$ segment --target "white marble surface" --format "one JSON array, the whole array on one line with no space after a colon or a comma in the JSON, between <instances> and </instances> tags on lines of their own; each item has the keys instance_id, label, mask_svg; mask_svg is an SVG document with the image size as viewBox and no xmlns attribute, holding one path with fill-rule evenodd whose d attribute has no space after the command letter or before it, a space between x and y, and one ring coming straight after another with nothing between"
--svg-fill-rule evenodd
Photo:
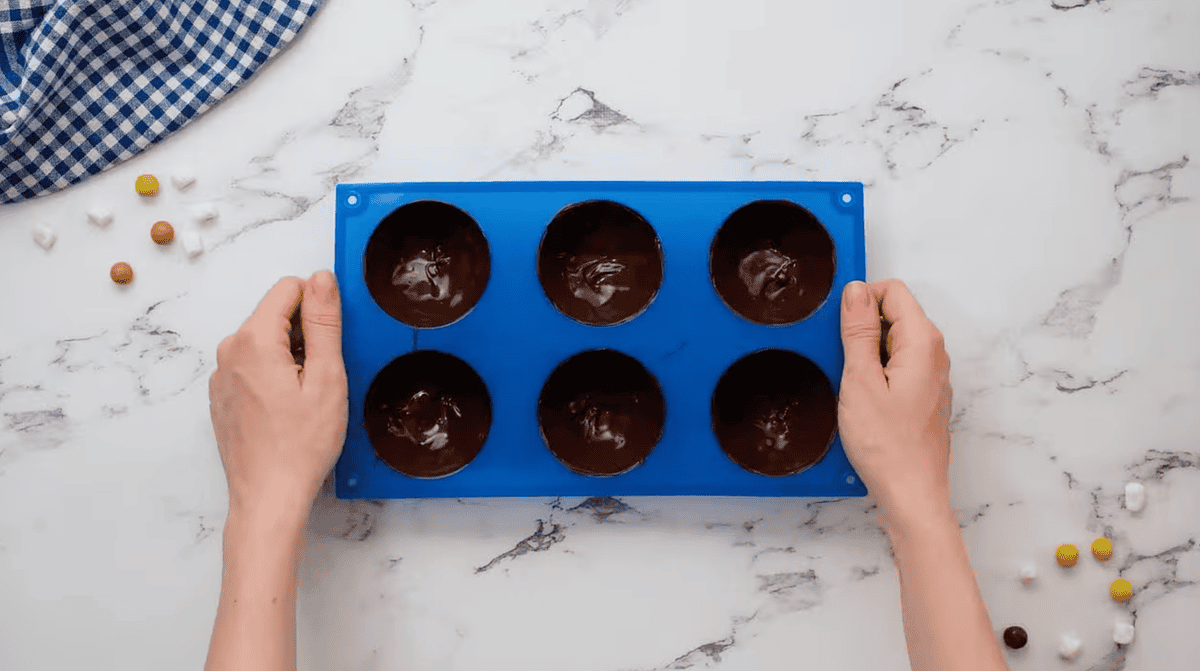
<instances>
[{"instance_id":1,"label":"white marble surface","mask_svg":"<svg viewBox=\"0 0 1200 671\"><path fill-rule=\"evenodd\" d=\"M0 211L0 669L200 668L215 612L226 492L205 400L217 342L236 328L277 277L333 265L332 188L339 181L523 179L854 179L867 183L868 274L904 277L948 336L955 386L953 489L976 571L995 626L1025 625L1031 644L1009 658L1013 669L1191 669L1200 655L1200 355L1194 345L1200 290L1200 4L1192 0L938 0L838 2L633 0L407 0L330 0L299 41L246 88L167 142L68 191ZM319 502L311 528L299 614L301 669L895 669L907 665L894 568L870 498L838 501L687 499ZM178 245L156 249L145 232L160 217L202 232L211 248L192 261ZM193 187L144 201L132 193L134 176L185 169L198 177ZM1071 665L1056 657L1058 637L1067 631L1084 640L1083 658ZM1122 508L1127 480L1146 483L1149 503L1139 515ZM1115 558L1102 565L1086 554L1091 540L1105 532L1116 540ZM1052 551L1069 540L1085 552L1075 570L1058 570ZM1137 591L1128 607L1111 602L1106 585L1120 573ZM1136 641L1119 649L1110 638L1115 617L1137 622ZM120 288L106 278L117 259L133 263L137 281ZM221 218L203 226L187 221L189 207L216 202ZM31 238L38 221L58 230L57 246L45 252ZM116 213L107 230L89 225L84 212L97 204ZM1032 589L1019 584L1018 566L1034 560L1041 575Z\"/></svg>"}]
</instances>

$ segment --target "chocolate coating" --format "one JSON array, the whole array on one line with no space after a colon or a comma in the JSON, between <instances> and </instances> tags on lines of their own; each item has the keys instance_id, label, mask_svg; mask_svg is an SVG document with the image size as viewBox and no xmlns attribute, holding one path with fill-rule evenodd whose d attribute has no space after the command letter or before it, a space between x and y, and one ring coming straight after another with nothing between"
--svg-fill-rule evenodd
<instances>
[{"instance_id":1,"label":"chocolate coating","mask_svg":"<svg viewBox=\"0 0 1200 671\"><path fill-rule=\"evenodd\" d=\"M557 309L569 317L584 324L602 326L616 324L633 319L651 304L661 284L663 273L663 256L660 242L652 226L634 210L613 201L589 201L568 206L559 212L546 228L539 249L537 273L546 296Z\"/></svg>"},{"instance_id":2,"label":"chocolate coating","mask_svg":"<svg viewBox=\"0 0 1200 671\"><path fill-rule=\"evenodd\" d=\"M382 220L372 235L364 252L364 273L367 286L376 303L391 316L411 326L422 328L443 326L454 322L466 315L480 299L490 277L490 254L487 242L479 226L469 215L452 205L431 201L418 201L400 207Z\"/></svg>"},{"instance_id":3,"label":"chocolate coating","mask_svg":"<svg viewBox=\"0 0 1200 671\"><path fill-rule=\"evenodd\" d=\"M836 431L837 400L830 382L817 365L805 357L787 350L769 349L753 353L734 363L722 376L715 389L712 402L713 428L721 447L732 460L752 472L770 476L785 476L797 473L820 460L830 447Z\"/></svg>"},{"instance_id":4,"label":"chocolate coating","mask_svg":"<svg viewBox=\"0 0 1200 671\"><path fill-rule=\"evenodd\" d=\"M657 381L636 359L614 350L600 349L580 353L561 363L548 378L539 397L538 414L541 433L551 452L572 471L587 475L616 475L627 471L642 463L661 438L665 419L665 401Z\"/></svg>"},{"instance_id":5,"label":"chocolate coating","mask_svg":"<svg viewBox=\"0 0 1200 671\"><path fill-rule=\"evenodd\" d=\"M1019 649L1024 647L1027 643L1028 639L1027 633L1021 626L1010 626L1003 631L1003 639L1006 646L1012 649Z\"/></svg>"},{"instance_id":6,"label":"chocolate coating","mask_svg":"<svg viewBox=\"0 0 1200 671\"><path fill-rule=\"evenodd\" d=\"M740 316L756 324L779 325L795 323L815 312L825 300L832 286L835 268L835 253L833 241L821 223L806 209L789 201L757 201L739 208L724 223L714 238L710 252L710 270L714 288L727 306Z\"/></svg>"},{"instance_id":7,"label":"chocolate coating","mask_svg":"<svg viewBox=\"0 0 1200 671\"><path fill-rule=\"evenodd\" d=\"M412 477L427 478L443 477L459 471L473 460L481 450L490 430L492 407L486 385L469 365L457 357L436 351L422 350L403 355L384 367L373 381L365 400L365 422L368 436L379 458L396 470Z\"/></svg>"}]
</instances>

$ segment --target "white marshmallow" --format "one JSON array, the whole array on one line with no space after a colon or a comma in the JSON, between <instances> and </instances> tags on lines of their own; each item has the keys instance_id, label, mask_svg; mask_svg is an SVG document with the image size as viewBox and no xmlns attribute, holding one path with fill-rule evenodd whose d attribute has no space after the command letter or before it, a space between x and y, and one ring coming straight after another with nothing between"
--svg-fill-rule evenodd
<instances>
[{"instance_id":1,"label":"white marshmallow","mask_svg":"<svg viewBox=\"0 0 1200 671\"><path fill-rule=\"evenodd\" d=\"M186 231L181 237L181 243L186 255L190 258L195 258L204 252L204 244L203 239L199 233L194 231Z\"/></svg>"},{"instance_id":2,"label":"white marshmallow","mask_svg":"<svg viewBox=\"0 0 1200 671\"><path fill-rule=\"evenodd\" d=\"M211 203L204 203L194 206L192 210L193 215L198 222L205 223L213 221L218 218L219 214L218 210L215 204Z\"/></svg>"},{"instance_id":3,"label":"white marshmallow","mask_svg":"<svg viewBox=\"0 0 1200 671\"><path fill-rule=\"evenodd\" d=\"M1146 502L1145 487L1141 483L1135 482L1130 482L1125 485L1125 507L1132 512L1138 512L1143 508Z\"/></svg>"},{"instance_id":4,"label":"white marshmallow","mask_svg":"<svg viewBox=\"0 0 1200 671\"><path fill-rule=\"evenodd\" d=\"M1061 635L1058 653L1064 659L1070 661L1075 661L1082 655L1082 642L1074 633L1069 633Z\"/></svg>"},{"instance_id":5,"label":"white marshmallow","mask_svg":"<svg viewBox=\"0 0 1200 671\"><path fill-rule=\"evenodd\" d=\"M45 223L39 223L35 225L32 235L35 242L45 250L50 250L54 245L57 239L57 233Z\"/></svg>"},{"instance_id":6,"label":"white marshmallow","mask_svg":"<svg viewBox=\"0 0 1200 671\"><path fill-rule=\"evenodd\" d=\"M1019 573L1020 580L1027 586L1036 581L1037 577L1037 566L1032 562L1025 562L1020 566Z\"/></svg>"},{"instance_id":7,"label":"white marshmallow","mask_svg":"<svg viewBox=\"0 0 1200 671\"><path fill-rule=\"evenodd\" d=\"M171 179L172 182L175 187L180 190L185 190L191 187L197 178L188 171L184 170L172 174Z\"/></svg>"},{"instance_id":8,"label":"white marshmallow","mask_svg":"<svg viewBox=\"0 0 1200 671\"><path fill-rule=\"evenodd\" d=\"M101 228L106 228L112 223L114 216L112 212L106 208L98 206L94 206L87 211L87 217L91 224Z\"/></svg>"},{"instance_id":9,"label":"white marshmallow","mask_svg":"<svg viewBox=\"0 0 1200 671\"><path fill-rule=\"evenodd\" d=\"M1113 635L1113 639L1116 644L1127 645L1133 641L1135 632L1133 625L1125 622L1117 621L1114 626Z\"/></svg>"}]
</instances>

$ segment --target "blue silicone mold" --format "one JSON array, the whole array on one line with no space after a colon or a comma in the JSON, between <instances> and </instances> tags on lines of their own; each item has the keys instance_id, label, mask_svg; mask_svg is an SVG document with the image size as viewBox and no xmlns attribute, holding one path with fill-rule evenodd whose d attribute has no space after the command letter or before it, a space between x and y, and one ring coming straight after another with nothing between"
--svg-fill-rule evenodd
<instances>
[{"instance_id":1,"label":"blue silicone mold","mask_svg":"<svg viewBox=\"0 0 1200 671\"><path fill-rule=\"evenodd\" d=\"M775 182L507 182L463 183L340 184L336 190L336 268L344 315L343 351L348 375L350 419L346 443L334 473L338 498L384 498L625 495L862 496L867 492L847 459L838 437L820 461L793 476L772 477L750 472L732 461L719 446L712 428L711 399L718 380L729 366L748 354L766 348L790 349L817 363L837 392L844 358L839 335L839 297L846 282L865 278L863 192L861 183ZM478 456L458 473L436 479L413 478L394 470L376 456L364 424L364 398L376 374L394 359L417 349L442 351L466 361L489 387L493 419L487 440ZM558 365L578 352L610 348L634 357L656 377L665 398L666 416L662 439L642 464L619 476L586 476L571 471L550 453L538 429L537 401L544 382ZM449 203L471 215L486 236L491 252L491 276L478 304L459 321L439 328L415 329L384 313L370 294L364 276L364 250L377 225L398 207L424 199ZM587 326L565 316L548 301L537 276L537 252L547 225L565 206L593 200L614 200L640 213L655 228L664 254L663 281L654 302L635 319L613 326ZM720 226L736 209L758 200L788 200L805 207L824 225L835 245L836 270L830 295L818 310L793 326L763 326L739 317L718 297L709 274L709 249Z\"/></svg>"}]
</instances>

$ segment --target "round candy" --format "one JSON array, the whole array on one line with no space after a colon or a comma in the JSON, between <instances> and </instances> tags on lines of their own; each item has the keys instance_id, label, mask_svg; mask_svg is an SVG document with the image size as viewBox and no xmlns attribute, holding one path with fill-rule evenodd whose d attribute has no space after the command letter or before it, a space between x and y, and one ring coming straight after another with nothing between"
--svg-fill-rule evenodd
<instances>
[{"instance_id":1,"label":"round candy","mask_svg":"<svg viewBox=\"0 0 1200 671\"><path fill-rule=\"evenodd\" d=\"M1010 626L1003 631L1003 639L1006 646L1012 649L1019 649L1024 647L1027 643L1028 639L1027 633L1021 626Z\"/></svg>"},{"instance_id":2,"label":"round candy","mask_svg":"<svg viewBox=\"0 0 1200 671\"><path fill-rule=\"evenodd\" d=\"M1110 592L1113 599L1118 602L1127 602L1133 597L1133 588L1130 581L1123 579L1119 579L1112 582L1110 588Z\"/></svg>"},{"instance_id":3,"label":"round candy","mask_svg":"<svg viewBox=\"0 0 1200 671\"><path fill-rule=\"evenodd\" d=\"M135 189L138 194L144 196L155 196L159 191L159 181L152 175L146 174L138 177L135 182Z\"/></svg>"},{"instance_id":4,"label":"round candy","mask_svg":"<svg viewBox=\"0 0 1200 671\"><path fill-rule=\"evenodd\" d=\"M170 243L174 237L174 230L170 223L163 221L159 221L154 224L151 229L151 237L156 244L163 245Z\"/></svg>"},{"instance_id":5,"label":"round candy","mask_svg":"<svg viewBox=\"0 0 1200 671\"><path fill-rule=\"evenodd\" d=\"M1109 559L1113 555L1114 549L1114 545L1111 539L1105 538L1098 538L1093 543L1091 547L1092 552L1095 558L1102 561Z\"/></svg>"},{"instance_id":6,"label":"round candy","mask_svg":"<svg viewBox=\"0 0 1200 671\"><path fill-rule=\"evenodd\" d=\"M125 262L118 262L113 265L110 272L111 279L118 284L126 284L132 281L134 275L131 266Z\"/></svg>"},{"instance_id":7,"label":"round candy","mask_svg":"<svg viewBox=\"0 0 1200 671\"><path fill-rule=\"evenodd\" d=\"M1065 567L1071 567L1075 565L1079 556L1078 548L1072 544L1063 544L1058 547L1056 554L1056 559L1059 565Z\"/></svg>"}]
</instances>

